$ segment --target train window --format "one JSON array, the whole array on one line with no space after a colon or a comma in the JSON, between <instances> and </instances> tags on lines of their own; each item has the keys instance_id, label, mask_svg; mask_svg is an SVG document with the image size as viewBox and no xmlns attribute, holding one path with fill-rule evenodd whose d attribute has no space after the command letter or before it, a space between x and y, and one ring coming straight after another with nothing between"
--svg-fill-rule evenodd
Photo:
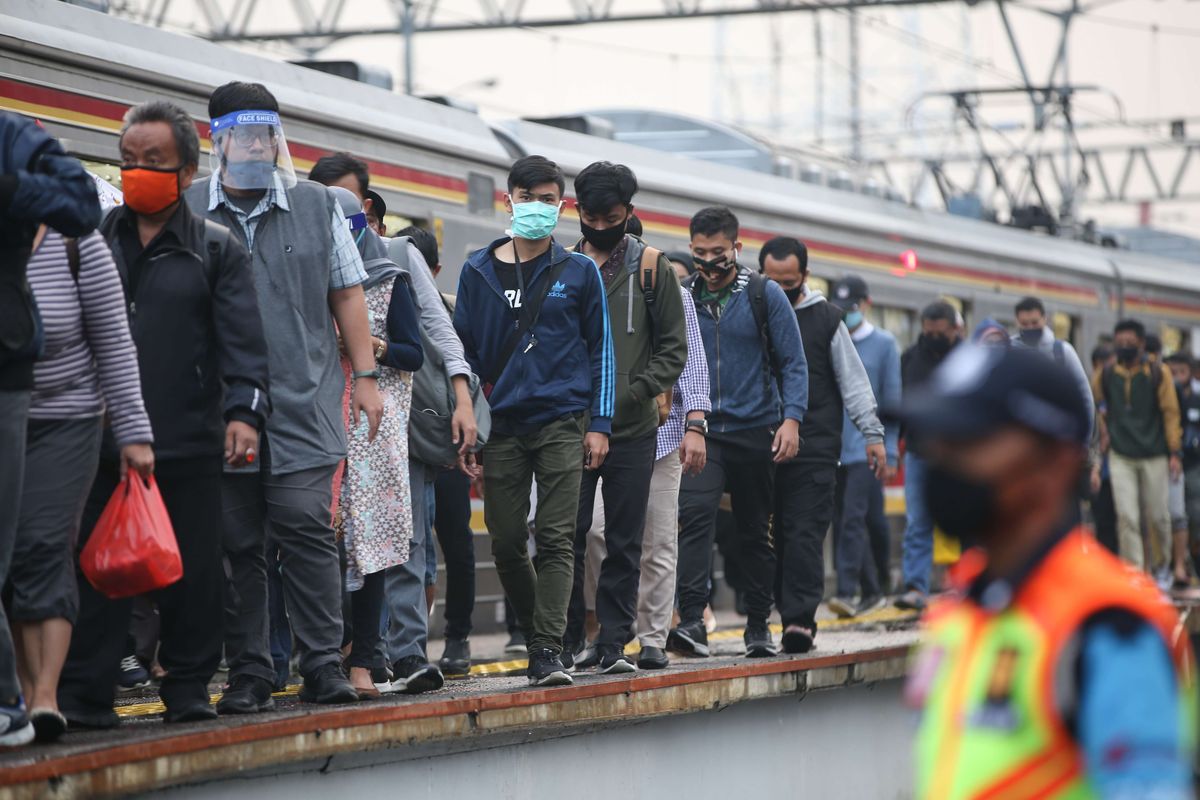
<instances>
[{"instance_id":1,"label":"train window","mask_svg":"<svg viewBox=\"0 0 1200 800\"><path fill-rule=\"evenodd\" d=\"M894 334L902 350L914 342L919 332L915 325L915 313L908 309L875 305L868 314L873 323Z\"/></svg>"},{"instance_id":2,"label":"train window","mask_svg":"<svg viewBox=\"0 0 1200 800\"><path fill-rule=\"evenodd\" d=\"M1184 333L1182 329L1178 327L1163 323L1160 327L1160 334L1162 341L1164 355L1169 355L1182 349L1184 345Z\"/></svg>"},{"instance_id":3,"label":"train window","mask_svg":"<svg viewBox=\"0 0 1200 800\"><path fill-rule=\"evenodd\" d=\"M1077 320L1073 317L1065 312L1057 311L1052 314L1050 322L1055 338L1068 342L1074 342L1074 336L1078 326Z\"/></svg>"},{"instance_id":4,"label":"train window","mask_svg":"<svg viewBox=\"0 0 1200 800\"><path fill-rule=\"evenodd\" d=\"M468 189L468 209L471 214L490 215L494 214L495 204L495 183L492 177L481 173L469 172L467 181Z\"/></svg>"}]
</instances>

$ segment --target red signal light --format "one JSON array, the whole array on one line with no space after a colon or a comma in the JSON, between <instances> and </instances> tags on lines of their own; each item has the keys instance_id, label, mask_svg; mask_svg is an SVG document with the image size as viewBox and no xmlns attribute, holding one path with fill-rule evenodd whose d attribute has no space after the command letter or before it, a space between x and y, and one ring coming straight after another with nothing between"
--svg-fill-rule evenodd
<instances>
[{"instance_id":1,"label":"red signal light","mask_svg":"<svg viewBox=\"0 0 1200 800\"><path fill-rule=\"evenodd\" d=\"M902 266L908 271L915 271L918 266L918 257L914 249L909 249L900 254L899 259Z\"/></svg>"}]
</instances>

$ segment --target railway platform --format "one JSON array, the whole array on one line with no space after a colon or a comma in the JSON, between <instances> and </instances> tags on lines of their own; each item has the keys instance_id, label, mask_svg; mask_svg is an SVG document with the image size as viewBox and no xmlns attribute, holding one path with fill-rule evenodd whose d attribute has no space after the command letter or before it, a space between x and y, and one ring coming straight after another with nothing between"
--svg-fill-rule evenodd
<instances>
[{"instance_id":1,"label":"railway platform","mask_svg":"<svg viewBox=\"0 0 1200 800\"><path fill-rule=\"evenodd\" d=\"M339 780L378 779L391 770L433 770L462 784L467 777L457 770L435 768L464 756L477 760L480 753L516 752L529 745L623 731L652 732L654 722L669 719L695 733L722 719L717 728L728 734L726 709L781 701L803 723L805 709L794 706L812 694L869 691L882 685L892 689L879 695L892 715L901 714L897 687L905 669L907 652L916 639L915 616L889 609L859 619L829 622L818 639L818 649L804 656L749 660L741 656L741 627L727 627L712 636L713 658L675 659L669 669L618 677L579 672L572 687L530 689L523 675L525 660L486 659L474 665L470 679L450 680L441 691L418 696L393 695L355 705L328 707L299 703L296 685L277 695L275 713L166 727L160 720L162 708L155 697L126 698L118 709L124 723L114 731L69 732L58 745L25 748L0 755L0 796L18 798L110 797L161 792L191 796L238 796L298 781L287 794L293 798L319 787L324 797L339 781L324 780L337 773ZM499 656L503 638L490 636L492 655Z\"/></svg>"}]
</instances>

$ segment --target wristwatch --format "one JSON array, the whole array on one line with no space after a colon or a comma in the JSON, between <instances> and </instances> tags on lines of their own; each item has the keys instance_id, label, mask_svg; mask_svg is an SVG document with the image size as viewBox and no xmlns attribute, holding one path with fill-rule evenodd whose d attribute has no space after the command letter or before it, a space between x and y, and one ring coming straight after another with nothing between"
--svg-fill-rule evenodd
<instances>
[{"instance_id":1,"label":"wristwatch","mask_svg":"<svg viewBox=\"0 0 1200 800\"><path fill-rule=\"evenodd\" d=\"M369 378L378 380L380 376L378 369L371 369L373 370L361 371L354 371L352 376L354 380L365 378Z\"/></svg>"},{"instance_id":2,"label":"wristwatch","mask_svg":"<svg viewBox=\"0 0 1200 800\"><path fill-rule=\"evenodd\" d=\"M690 431L694 431L703 436L707 436L709 431L707 419L694 419L685 421L685 432Z\"/></svg>"},{"instance_id":3,"label":"wristwatch","mask_svg":"<svg viewBox=\"0 0 1200 800\"><path fill-rule=\"evenodd\" d=\"M374 349L374 354L376 361L381 361L387 353L388 344L386 340L380 340Z\"/></svg>"}]
</instances>

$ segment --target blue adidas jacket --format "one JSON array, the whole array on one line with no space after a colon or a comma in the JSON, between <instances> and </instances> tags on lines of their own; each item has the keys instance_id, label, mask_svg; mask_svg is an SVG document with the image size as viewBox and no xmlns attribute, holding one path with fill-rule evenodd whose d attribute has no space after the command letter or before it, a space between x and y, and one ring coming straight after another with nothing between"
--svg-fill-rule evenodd
<instances>
[{"instance_id":1,"label":"blue adidas jacket","mask_svg":"<svg viewBox=\"0 0 1200 800\"><path fill-rule=\"evenodd\" d=\"M604 288L598 268L588 256L570 252L552 242L550 258L531 276L528 286L540 288L542 277L553 265L569 261L546 298L537 322L518 344L503 373L496 380L488 400L493 413L532 423L550 422L565 415L590 410L590 431L611 434L615 389L615 362ZM509 240L504 237L471 254L462 269L453 320L473 372L487 379L514 328L514 316L494 269L491 252ZM526 352L532 332L538 343Z\"/></svg>"}]
</instances>

